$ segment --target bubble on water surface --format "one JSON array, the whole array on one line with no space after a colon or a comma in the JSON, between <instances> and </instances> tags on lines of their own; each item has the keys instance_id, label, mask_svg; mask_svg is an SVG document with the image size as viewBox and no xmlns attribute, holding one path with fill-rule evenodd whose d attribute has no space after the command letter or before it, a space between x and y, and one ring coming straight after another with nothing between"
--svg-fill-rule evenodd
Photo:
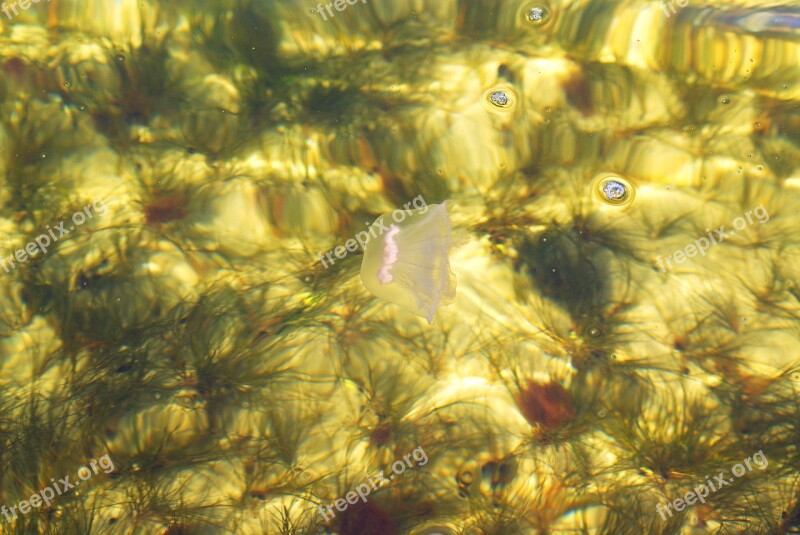
<instances>
[{"instance_id":1,"label":"bubble on water surface","mask_svg":"<svg viewBox=\"0 0 800 535\"><path fill-rule=\"evenodd\" d=\"M547 8L540 5L536 5L528 9L525 14L525 19L529 22L535 24L541 24L547 21L549 17L549 12Z\"/></svg>"},{"instance_id":2,"label":"bubble on water surface","mask_svg":"<svg viewBox=\"0 0 800 535\"><path fill-rule=\"evenodd\" d=\"M635 190L632 184L627 180L617 175L611 174L605 174L595 179L593 189L596 197L605 204L616 206L620 206L627 205L631 203L635 194Z\"/></svg>"},{"instance_id":3,"label":"bubble on water surface","mask_svg":"<svg viewBox=\"0 0 800 535\"><path fill-rule=\"evenodd\" d=\"M509 104L510 100L507 94L503 91L496 91L490 94L490 101L497 106L501 107L505 107Z\"/></svg>"}]
</instances>

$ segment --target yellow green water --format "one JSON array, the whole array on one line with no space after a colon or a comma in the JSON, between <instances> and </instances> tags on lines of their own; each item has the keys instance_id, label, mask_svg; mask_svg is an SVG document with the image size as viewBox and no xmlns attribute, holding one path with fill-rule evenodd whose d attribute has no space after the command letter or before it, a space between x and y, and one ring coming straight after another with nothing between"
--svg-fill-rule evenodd
<instances>
[{"instance_id":1,"label":"yellow green water","mask_svg":"<svg viewBox=\"0 0 800 535\"><path fill-rule=\"evenodd\" d=\"M799 533L800 520L800 7L793 2L552 0L344 0L318 5L310 0L43 0L4 2L0 15L0 534L259 534L422 535Z\"/></svg>"}]
</instances>

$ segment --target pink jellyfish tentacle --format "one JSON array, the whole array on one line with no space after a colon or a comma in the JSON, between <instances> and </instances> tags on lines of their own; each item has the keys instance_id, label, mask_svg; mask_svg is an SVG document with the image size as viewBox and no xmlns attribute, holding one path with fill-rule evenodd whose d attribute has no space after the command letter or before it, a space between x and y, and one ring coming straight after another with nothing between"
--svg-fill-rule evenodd
<instances>
[{"instance_id":1,"label":"pink jellyfish tentacle","mask_svg":"<svg viewBox=\"0 0 800 535\"><path fill-rule=\"evenodd\" d=\"M393 237L401 231L396 225L392 224L387 233L385 239L384 251L382 259L382 265L379 271L378 276L379 281L383 284L388 284L393 281L393 277L390 272L397 260L398 256L398 247Z\"/></svg>"}]
</instances>

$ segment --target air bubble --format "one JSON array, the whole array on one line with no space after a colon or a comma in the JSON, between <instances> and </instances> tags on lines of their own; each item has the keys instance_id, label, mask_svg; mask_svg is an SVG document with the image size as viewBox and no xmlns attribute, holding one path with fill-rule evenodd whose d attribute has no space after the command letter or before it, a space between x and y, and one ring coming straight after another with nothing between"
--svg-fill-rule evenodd
<instances>
[{"instance_id":1,"label":"air bubble","mask_svg":"<svg viewBox=\"0 0 800 535\"><path fill-rule=\"evenodd\" d=\"M516 106L517 98L515 93L510 86L505 84L495 86L484 93L483 100L484 106L488 111L495 112L508 112L514 110Z\"/></svg>"},{"instance_id":2,"label":"air bubble","mask_svg":"<svg viewBox=\"0 0 800 535\"><path fill-rule=\"evenodd\" d=\"M457 476L458 482L465 486L469 486L474 480L474 474L471 470L467 469L460 472Z\"/></svg>"},{"instance_id":3,"label":"air bubble","mask_svg":"<svg viewBox=\"0 0 800 535\"><path fill-rule=\"evenodd\" d=\"M615 202L624 199L628 194L624 184L618 181L613 180L609 180L602 186L602 190L607 200Z\"/></svg>"},{"instance_id":4,"label":"air bubble","mask_svg":"<svg viewBox=\"0 0 800 535\"><path fill-rule=\"evenodd\" d=\"M614 174L604 174L593 180L593 188L595 197L605 204L615 206L624 206L630 204L633 200L635 196L635 190L633 185L626 179Z\"/></svg>"},{"instance_id":5,"label":"air bubble","mask_svg":"<svg viewBox=\"0 0 800 535\"><path fill-rule=\"evenodd\" d=\"M546 23L550 17L550 13L547 7L543 5L533 5L525 10L524 15L525 20L530 24L539 25Z\"/></svg>"},{"instance_id":6,"label":"air bubble","mask_svg":"<svg viewBox=\"0 0 800 535\"><path fill-rule=\"evenodd\" d=\"M506 92L502 91L496 91L491 93L489 98L491 102L495 105L499 107L506 107L510 104L510 100Z\"/></svg>"}]
</instances>

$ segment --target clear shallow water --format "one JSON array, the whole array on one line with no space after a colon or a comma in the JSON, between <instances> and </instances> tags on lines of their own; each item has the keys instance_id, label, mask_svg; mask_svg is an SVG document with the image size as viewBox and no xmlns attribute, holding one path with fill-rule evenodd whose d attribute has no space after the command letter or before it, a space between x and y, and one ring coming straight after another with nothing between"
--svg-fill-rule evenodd
<instances>
[{"instance_id":1,"label":"clear shallow water","mask_svg":"<svg viewBox=\"0 0 800 535\"><path fill-rule=\"evenodd\" d=\"M4 298L0 323L0 529L4 533L339 533L343 534L690 533L792 533L798 529L798 242L798 8L725 2L664 6L658 2L369 1L330 7L297 1L169 3L49 1L0 15L0 290Z\"/></svg>"}]
</instances>

